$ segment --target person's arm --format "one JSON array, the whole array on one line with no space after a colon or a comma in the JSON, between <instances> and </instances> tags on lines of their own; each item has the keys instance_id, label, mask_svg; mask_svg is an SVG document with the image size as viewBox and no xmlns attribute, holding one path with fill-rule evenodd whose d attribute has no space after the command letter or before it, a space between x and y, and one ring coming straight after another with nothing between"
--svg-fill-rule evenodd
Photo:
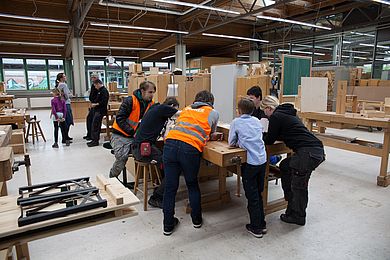
<instances>
[{"instance_id":1,"label":"person's arm","mask_svg":"<svg viewBox=\"0 0 390 260\"><path fill-rule=\"evenodd\" d=\"M178 112L179 111L175 108L167 105L161 105L160 108L160 112L162 117L167 119L170 118Z\"/></svg>"},{"instance_id":2,"label":"person's arm","mask_svg":"<svg viewBox=\"0 0 390 260\"><path fill-rule=\"evenodd\" d=\"M62 101L63 109L64 113L63 111L63 119L67 118L66 117L67 111L66 102L64 101Z\"/></svg>"},{"instance_id":3,"label":"person's arm","mask_svg":"<svg viewBox=\"0 0 390 260\"><path fill-rule=\"evenodd\" d=\"M96 89L93 83L91 86L89 97L89 101L93 103L96 97Z\"/></svg>"},{"instance_id":4,"label":"person's arm","mask_svg":"<svg viewBox=\"0 0 390 260\"><path fill-rule=\"evenodd\" d=\"M58 120L57 112L56 109L55 104L55 100L54 97L51 101L51 112L53 116L54 114L55 119Z\"/></svg>"},{"instance_id":5,"label":"person's arm","mask_svg":"<svg viewBox=\"0 0 390 260\"><path fill-rule=\"evenodd\" d=\"M235 127L236 123L235 124L236 120L233 120L230 126L228 140L229 145L233 147L237 145L238 137L236 130L236 125Z\"/></svg>"},{"instance_id":6,"label":"person's arm","mask_svg":"<svg viewBox=\"0 0 390 260\"><path fill-rule=\"evenodd\" d=\"M211 134L215 132L216 132L217 128L217 126L219 118L219 113L215 110L214 109L210 112L209 116L208 121L211 128Z\"/></svg>"},{"instance_id":7,"label":"person's arm","mask_svg":"<svg viewBox=\"0 0 390 260\"><path fill-rule=\"evenodd\" d=\"M268 132L263 138L266 145L269 145L274 143L277 139L280 133L280 130L281 126L280 122L276 117L272 116L269 119Z\"/></svg>"},{"instance_id":8,"label":"person's arm","mask_svg":"<svg viewBox=\"0 0 390 260\"><path fill-rule=\"evenodd\" d=\"M127 120L132 111L132 104L133 106L132 96L129 96L123 101L118 112L116 116L116 121L120 128L128 134L132 136L134 135L134 130L129 124Z\"/></svg>"}]
</instances>

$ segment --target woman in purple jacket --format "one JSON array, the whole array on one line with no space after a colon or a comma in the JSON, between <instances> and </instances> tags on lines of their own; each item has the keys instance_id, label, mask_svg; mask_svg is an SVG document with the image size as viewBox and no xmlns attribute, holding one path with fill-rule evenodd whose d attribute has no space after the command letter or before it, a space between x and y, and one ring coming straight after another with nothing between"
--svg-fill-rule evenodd
<instances>
[{"instance_id":1,"label":"woman in purple jacket","mask_svg":"<svg viewBox=\"0 0 390 260\"><path fill-rule=\"evenodd\" d=\"M53 93L53 98L51 101L51 116L53 121L54 127L54 137L55 143L51 146L54 148L58 148L58 129L61 128L62 139L65 140L66 146L70 146L70 141L67 135L65 119L66 113L67 112L65 100L61 97L61 93L59 89L55 88L52 93Z\"/></svg>"}]
</instances>

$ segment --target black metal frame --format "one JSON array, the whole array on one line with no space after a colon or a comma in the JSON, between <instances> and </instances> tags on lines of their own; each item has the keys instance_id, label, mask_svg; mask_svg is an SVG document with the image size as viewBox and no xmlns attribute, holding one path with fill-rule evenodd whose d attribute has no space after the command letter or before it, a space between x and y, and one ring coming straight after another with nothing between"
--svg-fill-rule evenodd
<instances>
[{"instance_id":1,"label":"black metal frame","mask_svg":"<svg viewBox=\"0 0 390 260\"><path fill-rule=\"evenodd\" d=\"M18 225L19 227L55 218L63 217L72 214L101 207L107 207L107 200L101 198L98 188L92 186L89 181L89 177L81 177L83 178L72 179L22 187L19 188L19 193L21 196L17 199L17 203L21 208L21 215L18 220ZM66 205L65 208L49 211L44 209L52 205L61 203ZM49 191L56 191L48 194L42 194ZM76 202L81 199L79 206Z\"/></svg>"}]
</instances>

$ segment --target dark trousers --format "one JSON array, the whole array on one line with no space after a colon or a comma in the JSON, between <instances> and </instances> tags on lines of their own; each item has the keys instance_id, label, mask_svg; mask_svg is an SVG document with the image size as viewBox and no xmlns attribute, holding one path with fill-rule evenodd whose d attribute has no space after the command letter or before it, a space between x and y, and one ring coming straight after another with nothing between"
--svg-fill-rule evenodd
<instances>
[{"instance_id":1,"label":"dark trousers","mask_svg":"<svg viewBox=\"0 0 390 260\"><path fill-rule=\"evenodd\" d=\"M91 132L91 136L92 142L94 142L98 143L100 138L101 125L102 125L103 114L102 114L98 111L94 111L93 115Z\"/></svg>"},{"instance_id":2,"label":"dark trousers","mask_svg":"<svg viewBox=\"0 0 390 260\"><path fill-rule=\"evenodd\" d=\"M295 152L292 156L285 159L280 163L280 168L282 176L281 179L285 199L288 203L286 214L299 219L305 219L306 215L306 210L308 202L308 185L311 174L314 169L325 160L324 151L322 147L309 147L307 148L301 148Z\"/></svg>"},{"instance_id":3,"label":"dark trousers","mask_svg":"<svg viewBox=\"0 0 390 260\"><path fill-rule=\"evenodd\" d=\"M250 225L255 229L260 229L266 227L264 212L263 203L261 192L262 193L264 189L264 182L266 166L266 163L261 165L257 165L245 164L242 167L242 178L243 186L245 191L245 195L248 201L247 207L250 218Z\"/></svg>"},{"instance_id":4,"label":"dark trousers","mask_svg":"<svg viewBox=\"0 0 390 260\"><path fill-rule=\"evenodd\" d=\"M160 169L162 169L162 151L153 144L151 146L151 156L147 157L141 156L140 149L140 144L135 142L132 145L132 153L134 157L135 160L143 162L149 162L153 160L157 161L157 164ZM153 195L152 195L154 199L162 201L163 199L165 184L164 172L162 170L161 172L162 178L162 182L154 191Z\"/></svg>"},{"instance_id":5,"label":"dark trousers","mask_svg":"<svg viewBox=\"0 0 390 260\"><path fill-rule=\"evenodd\" d=\"M202 218L201 207L201 196L198 183L198 175L201 157L201 153L194 147L188 144L178 140L168 139L164 146L163 159L165 174L165 187L163 203L164 227L170 228L174 226L175 199L179 184L179 177L182 172L183 173L188 191L190 204L192 210L191 213L191 217L193 221L198 221Z\"/></svg>"},{"instance_id":6,"label":"dark trousers","mask_svg":"<svg viewBox=\"0 0 390 260\"><path fill-rule=\"evenodd\" d=\"M54 129L54 139L55 143L58 143L58 137L59 127L61 130L62 138L64 141L68 139L66 127L66 122L64 121L60 122L56 121L53 121Z\"/></svg>"},{"instance_id":7,"label":"dark trousers","mask_svg":"<svg viewBox=\"0 0 390 260\"><path fill-rule=\"evenodd\" d=\"M71 106L70 104L66 104L67 112L65 117L66 127L66 135L69 139L69 134L70 126L73 125L74 125L73 116Z\"/></svg>"},{"instance_id":8,"label":"dark trousers","mask_svg":"<svg viewBox=\"0 0 390 260\"><path fill-rule=\"evenodd\" d=\"M94 109L90 108L92 109L89 109L89 112L86 119L86 124L87 132L86 136L90 138L91 138L92 125L93 121L94 113Z\"/></svg>"}]
</instances>

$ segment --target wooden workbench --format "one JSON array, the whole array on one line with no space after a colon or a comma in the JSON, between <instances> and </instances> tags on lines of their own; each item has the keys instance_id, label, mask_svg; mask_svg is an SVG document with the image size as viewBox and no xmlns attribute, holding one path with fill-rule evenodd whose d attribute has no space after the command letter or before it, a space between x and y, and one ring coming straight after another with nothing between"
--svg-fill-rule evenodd
<instances>
[{"instance_id":1,"label":"wooden workbench","mask_svg":"<svg viewBox=\"0 0 390 260\"><path fill-rule=\"evenodd\" d=\"M86 98L72 98L71 101L71 105L73 116L74 121L77 122L85 122L88 114L91 102L90 101L85 99Z\"/></svg>"},{"instance_id":2,"label":"wooden workbench","mask_svg":"<svg viewBox=\"0 0 390 260\"><path fill-rule=\"evenodd\" d=\"M16 125L18 129L24 129L26 120L28 121L30 117L28 113L26 113L24 109L20 109L18 110L14 109L8 110L7 109L1 112L0 113L0 125Z\"/></svg>"},{"instance_id":3,"label":"wooden workbench","mask_svg":"<svg viewBox=\"0 0 390 260\"><path fill-rule=\"evenodd\" d=\"M15 97L14 95L0 94L0 108L3 107L9 108L13 108L13 101Z\"/></svg>"},{"instance_id":4,"label":"wooden workbench","mask_svg":"<svg viewBox=\"0 0 390 260\"><path fill-rule=\"evenodd\" d=\"M107 200L107 207L94 209L70 215L20 227L18 227L18 218L20 215L20 207L16 204L17 196L10 196L0 197L0 231L0 250L8 249L16 245L16 251L18 255L18 259L29 259L28 242L60 234L93 226L100 224L138 215L137 211L133 206L139 203L138 198L126 188L115 178L106 179L106 184L102 185L98 181L97 186L99 188L101 197ZM117 205L116 200L117 196L123 197L123 204ZM114 190L116 195L108 193L108 186L110 186L110 190Z\"/></svg>"},{"instance_id":5,"label":"wooden workbench","mask_svg":"<svg viewBox=\"0 0 390 260\"><path fill-rule=\"evenodd\" d=\"M322 141L324 145L332 147L346 150L371 155L381 157L380 173L377 177L377 185L387 187L390 183L390 176L387 171L390 147L390 118L371 118L357 117L353 114L337 114L333 112L305 112L300 114L300 117L306 122L308 129L312 131L314 122L315 124L323 128L335 128L340 129L353 128L357 126L365 126L369 127L382 128L384 133L383 143L378 143L362 140L326 134L326 133L317 134L318 138Z\"/></svg>"},{"instance_id":6,"label":"wooden workbench","mask_svg":"<svg viewBox=\"0 0 390 260\"><path fill-rule=\"evenodd\" d=\"M7 183L4 177L5 176L9 176L11 173L11 177L13 173L7 172L12 170L8 167L11 165L2 165L9 163L3 159L0 158L0 170L1 168L0 177L0 198L1 196L5 196L8 194L7 187ZM8 125L3 125L5 126L0 125L0 157L3 157L3 153L4 153L9 150L5 149L5 148L8 144L11 138L12 132L12 127Z\"/></svg>"}]
</instances>

